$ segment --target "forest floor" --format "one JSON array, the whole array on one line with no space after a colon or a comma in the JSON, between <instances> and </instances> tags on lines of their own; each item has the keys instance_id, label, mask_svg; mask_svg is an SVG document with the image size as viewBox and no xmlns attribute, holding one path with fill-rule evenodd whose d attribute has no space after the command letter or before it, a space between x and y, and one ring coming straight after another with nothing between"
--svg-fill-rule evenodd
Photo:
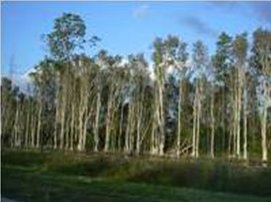
<instances>
[{"instance_id":1,"label":"forest floor","mask_svg":"<svg viewBox=\"0 0 271 202\"><path fill-rule=\"evenodd\" d=\"M31 152L2 151L1 157L1 174L2 178L1 183L1 192L3 197L18 201L92 201L97 202L102 201L115 202L113 201L126 202L150 202L154 201L161 202L167 201L194 202L200 201L213 202L227 201L235 202L266 202L271 201L271 196L268 191L254 194L227 193L222 193L221 191L205 190L193 188L186 188L182 186L173 186L160 172L160 176L141 176L137 175L134 181L130 176L139 170L150 168L150 164L146 165L146 162L140 164L138 163L132 167L127 164L123 165L120 159L112 159L110 156L110 161L105 157L76 154L47 153ZM160 178L160 181L149 181L145 179L153 177ZM171 175L168 171L164 170L163 173ZM268 188L270 188L269 184L265 184ZM138 160L133 159L133 162Z\"/></svg>"}]
</instances>

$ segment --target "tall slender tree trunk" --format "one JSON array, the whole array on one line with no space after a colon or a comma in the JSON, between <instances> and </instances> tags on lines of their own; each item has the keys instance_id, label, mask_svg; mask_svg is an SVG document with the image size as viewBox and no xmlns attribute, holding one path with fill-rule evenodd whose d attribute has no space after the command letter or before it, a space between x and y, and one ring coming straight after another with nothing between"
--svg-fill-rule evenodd
<instances>
[{"instance_id":1,"label":"tall slender tree trunk","mask_svg":"<svg viewBox=\"0 0 271 202\"><path fill-rule=\"evenodd\" d=\"M19 104L17 100L16 103L16 108L15 119L13 131L14 131L13 134L13 144L16 148L18 145L18 132L19 116Z\"/></svg>"},{"instance_id":2,"label":"tall slender tree trunk","mask_svg":"<svg viewBox=\"0 0 271 202\"><path fill-rule=\"evenodd\" d=\"M136 103L133 103L131 110L132 111L131 115L130 124L131 122L130 129L130 137L129 141L131 142L129 142L130 152L133 152L134 151L134 147L136 139L136 118L137 120L136 113Z\"/></svg>"},{"instance_id":3,"label":"tall slender tree trunk","mask_svg":"<svg viewBox=\"0 0 271 202\"><path fill-rule=\"evenodd\" d=\"M239 65L237 65L236 71L235 84L234 89L235 87L234 94L235 92L234 97L234 157L240 158L240 109L241 105L240 94L241 93L240 88L240 72Z\"/></svg>"},{"instance_id":4,"label":"tall slender tree trunk","mask_svg":"<svg viewBox=\"0 0 271 202\"><path fill-rule=\"evenodd\" d=\"M79 117L79 128L78 133L79 131L78 138L78 143L77 147L78 151L83 151L84 149L84 145L83 147L84 141L84 137L85 139L84 134L85 136L84 131L84 117L86 110L87 105L85 99L88 99L83 97L87 96L86 95L85 96L83 92L81 92L80 100L81 100L80 104L81 108L80 106Z\"/></svg>"},{"instance_id":5,"label":"tall slender tree trunk","mask_svg":"<svg viewBox=\"0 0 271 202\"><path fill-rule=\"evenodd\" d=\"M60 108L61 108L60 117L60 149L64 149L65 141L65 134L67 135L67 133L65 133L65 126L66 114L67 103L68 95L67 97L68 89L68 74L66 71L63 76L62 82L63 84L61 96L61 104L62 104Z\"/></svg>"},{"instance_id":6,"label":"tall slender tree trunk","mask_svg":"<svg viewBox=\"0 0 271 202\"><path fill-rule=\"evenodd\" d=\"M60 149L64 149L64 138L65 124L65 111L63 106L63 109L61 111L61 120L60 124L61 122L60 127Z\"/></svg>"},{"instance_id":7,"label":"tall slender tree trunk","mask_svg":"<svg viewBox=\"0 0 271 202\"><path fill-rule=\"evenodd\" d=\"M130 152L130 148L129 144L130 140L129 142L130 136L130 128L131 122L130 124L131 120L130 122L131 118L131 103L129 103L128 110L128 114L126 127L125 136L125 149L124 149L126 153L129 153Z\"/></svg>"},{"instance_id":8,"label":"tall slender tree trunk","mask_svg":"<svg viewBox=\"0 0 271 202\"><path fill-rule=\"evenodd\" d=\"M197 123L197 118L196 120L197 114L197 101L198 97L197 88L197 84L196 86L195 95L194 99L193 110L193 128L192 143L192 156L195 157L196 155L196 134L197 132L196 133L197 127L196 128Z\"/></svg>"},{"instance_id":9,"label":"tall slender tree trunk","mask_svg":"<svg viewBox=\"0 0 271 202\"><path fill-rule=\"evenodd\" d=\"M58 131L58 127L59 111L59 86L57 86L56 99L55 98L56 106L56 111L55 118L54 133L54 147L52 148L57 149L57 141Z\"/></svg>"},{"instance_id":10,"label":"tall slender tree trunk","mask_svg":"<svg viewBox=\"0 0 271 202\"><path fill-rule=\"evenodd\" d=\"M74 137L75 133L74 134L75 130L74 131L75 127L75 103L73 102L72 101L71 106L72 104L71 109L72 107L71 112L71 123L70 138L70 150L73 150L74 141Z\"/></svg>"},{"instance_id":11,"label":"tall slender tree trunk","mask_svg":"<svg viewBox=\"0 0 271 202\"><path fill-rule=\"evenodd\" d=\"M201 106L200 101L200 81L197 81L196 84L195 95L194 99L193 114L193 130L192 145L193 147L192 152L192 156L194 157L198 157L199 138L200 128L200 110Z\"/></svg>"},{"instance_id":12,"label":"tall slender tree trunk","mask_svg":"<svg viewBox=\"0 0 271 202\"><path fill-rule=\"evenodd\" d=\"M113 90L111 86L110 91L110 92L108 100L108 105L106 119L106 128L105 141L104 152L107 152L109 149L110 140L111 126L110 127L111 123L112 109L112 104Z\"/></svg>"},{"instance_id":13,"label":"tall slender tree trunk","mask_svg":"<svg viewBox=\"0 0 271 202\"><path fill-rule=\"evenodd\" d=\"M78 116L78 135L77 150L80 151L82 150L82 137L83 121L83 115L84 115L82 97L82 92L79 94L81 94L80 97L80 102Z\"/></svg>"},{"instance_id":14,"label":"tall slender tree trunk","mask_svg":"<svg viewBox=\"0 0 271 202\"><path fill-rule=\"evenodd\" d=\"M67 100L66 95L66 86L63 86L63 91L61 96L62 98L62 102L61 111L60 118L61 116L60 125L61 125L60 130L60 149L64 149L64 140L65 124L65 120L66 104Z\"/></svg>"},{"instance_id":15,"label":"tall slender tree trunk","mask_svg":"<svg viewBox=\"0 0 271 202\"><path fill-rule=\"evenodd\" d=\"M34 111L32 116L31 123L31 147L34 148L35 144L34 145L35 141L35 135L36 131L35 128L36 130L35 120L35 116L34 115L35 111Z\"/></svg>"},{"instance_id":16,"label":"tall slender tree trunk","mask_svg":"<svg viewBox=\"0 0 271 202\"><path fill-rule=\"evenodd\" d=\"M27 147L28 147L28 142L29 144L28 140L29 132L30 118L30 114L29 110L31 109L27 108L29 109L26 109L27 116L26 121L26 127L24 139L25 139L24 142L24 146Z\"/></svg>"},{"instance_id":17,"label":"tall slender tree trunk","mask_svg":"<svg viewBox=\"0 0 271 202\"><path fill-rule=\"evenodd\" d=\"M121 140L123 132L123 126L124 112L124 106L122 102L121 106L121 110L120 121L119 129L118 142L118 147L121 152L122 147L121 149Z\"/></svg>"},{"instance_id":18,"label":"tall slender tree trunk","mask_svg":"<svg viewBox=\"0 0 271 202\"><path fill-rule=\"evenodd\" d=\"M160 134L159 141L159 154L161 157L164 153L165 137L165 128L164 111L163 94L164 83L162 78L162 80L159 86L159 130Z\"/></svg>"},{"instance_id":19,"label":"tall slender tree trunk","mask_svg":"<svg viewBox=\"0 0 271 202\"><path fill-rule=\"evenodd\" d=\"M153 117L152 126L151 134L150 147L150 152L152 155L156 155L157 153L156 145L156 141L157 137L156 139L157 130L156 121L155 117L158 117L156 115L156 111L153 116L155 116Z\"/></svg>"},{"instance_id":20,"label":"tall slender tree trunk","mask_svg":"<svg viewBox=\"0 0 271 202\"><path fill-rule=\"evenodd\" d=\"M78 134L78 140L77 149L78 151L82 151L82 142L83 126L83 113L81 110L79 113L79 120L78 129L79 127Z\"/></svg>"},{"instance_id":21,"label":"tall slender tree trunk","mask_svg":"<svg viewBox=\"0 0 271 202\"><path fill-rule=\"evenodd\" d=\"M151 143L150 149L150 153L153 155L157 155L158 151L157 147L158 141L158 137L157 139L158 131L157 133L158 126L157 126L159 119L158 120L159 116L159 110L157 101L156 97L157 99L157 91L155 90L157 90L155 87L154 105L154 109L152 125L151 138L150 145Z\"/></svg>"},{"instance_id":22,"label":"tall slender tree trunk","mask_svg":"<svg viewBox=\"0 0 271 202\"><path fill-rule=\"evenodd\" d=\"M238 110L237 105L238 107L237 102L237 85L235 80L235 84L234 99L234 119L233 123L234 121L233 126L233 156L236 157L237 147L237 118Z\"/></svg>"},{"instance_id":23,"label":"tall slender tree trunk","mask_svg":"<svg viewBox=\"0 0 271 202\"><path fill-rule=\"evenodd\" d=\"M142 113L141 102L142 98L138 103L137 109L138 107L138 114L137 125L137 129L136 144L136 153L139 154L140 152L140 146L141 134L140 136L141 132L141 125Z\"/></svg>"},{"instance_id":24,"label":"tall slender tree trunk","mask_svg":"<svg viewBox=\"0 0 271 202\"><path fill-rule=\"evenodd\" d=\"M176 155L178 158L180 154L180 150L181 134L181 113L182 107L181 109L182 105L182 81L180 81L179 88L179 95L178 106L178 110L177 127L177 132L176 136L177 134L176 145Z\"/></svg>"},{"instance_id":25,"label":"tall slender tree trunk","mask_svg":"<svg viewBox=\"0 0 271 202\"><path fill-rule=\"evenodd\" d=\"M264 163L267 162L268 158L267 145L266 128L267 122L267 108L266 104L264 104L263 109L263 111L261 119L261 135L262 141L261 139L262 151L262 160ZM268 82L264 81L264 97L268 96L267 95L267 83Z\"/></svg>"},{"instance_id":26,"label":"tall slender tree trunk","mask_svg":"<svg viewBox=\"0 0 271 202\"><path fill-rule=\"evenodd\" d=\"M38 116L37 131L36 146L36 148L39 148L40 146L40 139L41 125L41 118L43 107L42 102L40 99L39 108Z\"/></svg>"},{"instance_id":27,"label":"tall slender tree trunk","mask_svg":"<svg viewBox=\"0 0 271 202\"><path fill-rule=\"evenodd\" d=\"M69 142L70 128L71 124L70 123L70 116L67 116L67 119L65 125L66 127L65 132L66 130L65 141L65 150L68 150L69 149L69 145L70 141Z\"/></svg>"},{"instance_id":28,"label":"tall slender tree trunk","mask_svg":"<svg viewBox=\"0 0 271 202\"><path fill-rule=\"evenodd\" d=\"M210 109L211 117L211 138L210 145L211 143L210 148L210 154L213 159L214 157L214 146L215 126L214 110L214 93L212 88L211 97L211 105Z\"/></svg>"},{"instance_id":29,"label":"tall slender tree trunk","mask_svg":"<svg viewBox=\"0 0 271 202\"><path fill-rule=\"evenodd\" d=\"M247 150L247 94L246 85L244 85L243 96L243 157L246 161L248 157Z\"/></svg>"},{"instance_id":30,"label":"tall slender tree trunk","mask_svg":"<svg viewBox=\"0 0 271 202\"><path fill-rule=\"evenodd\" d=\"M82 150L84 151L86 149L86 145L87 131L87 125L90 117L90 113L89 115L86 114L83 126L83 130L82 143Z\"/></svg>"},{"instance_id":31,"label":"tall slender tree trunk","mask_svg":"<svg viewBox=\"0 0 271 202\"><path fill-rule=\"evenodd\" d=\"M240 149L240 123L241 107L241 83L240 74L240 70L238 70L238 83L237 90L238 88L237 101L237 129L236 127L237 133L237 145L236 154L239 159L240 157L240 152L241 154Z\"/></svg>"},{"instance_id":32,"label":"tall slender tree trunk","mask_svg":"<svg viewBox=\"0 0 271 202\"><path fill-rule=\"evenodd\" d=\"M231 154L232 146L233 133L232 124L230 124L229 134L228 145L228 156L230 159Z\"/></svg>"},{"instance_id":33,"label":"tall slender tree trunk","mask_svg":"<svg viewBox=\"0 0 271 202\"><path fill-rule=\"evenodd\" d=\"M95 123L94 132L94 151L96 152L98 151L99 143L99 127L100 115L101 99L101 92L98 90L97 96L96 109Z\"/></svg>"},{"instance_id":34,"label":"tall slender tree trunk","mask_svg":"<svg viewBox=\"0 0 271 202\"><path fill-rule=\"evenodd\" d=\"M195 154L197 158L199 155L199 151L200 135L200 124L201 108L201 96L199 92L198 96L198 103L197 118L197 128L196 132L197 130L196 137L196 154ZM200 92L201 90L198 91ZM199 88L201 88L200 86Z\"/></svg>"}]
</instances>

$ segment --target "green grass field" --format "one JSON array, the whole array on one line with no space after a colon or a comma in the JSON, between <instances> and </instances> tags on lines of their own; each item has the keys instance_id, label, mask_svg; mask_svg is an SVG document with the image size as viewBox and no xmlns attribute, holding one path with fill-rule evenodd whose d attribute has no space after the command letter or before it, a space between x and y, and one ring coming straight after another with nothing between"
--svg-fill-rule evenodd
<instances>
[{"instance_id":1,"label":"green grass field","mask_svg":"<svg viewBox=\"0 0 271 202\"><path fill-rule=\"evenodd\" d=\"M271 201L268 190L260 192L241 194L244 189L237 190L233 190L233 194L224 184L226 193L222 193L223 190L217 191L217 187L210 188L206 183L206 187L201 187L206 176L200 177L210 169L215 169L213 163L204 166L200 164L201 169L198 174L194 171L194 178L198 177L199 183L199 189L192 184L195 179L192 179L193 175L185 170L195 163L185 161L179 169L181 173L185 172L190 175L191 179L191 184L186 184L191 188L186 188L181 184L175 184L169 176L174 176L171 169L181 163L179 162L171 163L165 160L161 161L157 160L150 161L133 158L126 160L121 157L109 157L98 155L94 156L77 154L68 154L64 155L56 152L52 153L2 151L1 182L2 192L2 196L20 201L91 201L95 202L104 201L111 201L129 202L138 201L142 202L161 201L166 201L195 202L200 201L217 202L221 201L252 202ZM153 170L153 175L139 175L144 171L149 170L145 173L150 173L155 166L160 172ZM259 189L266 188L263 186L269 186L267 179L264 183ZM251 185L247 184L248 188Z\"/></svg>"}]
</instances>

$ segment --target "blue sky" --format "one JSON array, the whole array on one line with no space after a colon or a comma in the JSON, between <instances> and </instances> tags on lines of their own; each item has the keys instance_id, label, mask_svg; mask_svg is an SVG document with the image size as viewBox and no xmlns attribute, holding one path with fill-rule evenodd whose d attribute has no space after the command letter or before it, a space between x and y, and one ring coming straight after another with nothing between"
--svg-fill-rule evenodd
<instances>
[{"instance_id":1,"label":"blue sky","mask_svg":"<svg viewBox=\"0 0 271 202\"><path fill-rule=\"evenodd\" d=\"M53 24L53 20L64 12L72 12L80 15L86 23L88 36L95 35L99 36L102 40L94 51L87 50L87 54L92 54L100 49L106 49L112 54L120 54L125 56L131 53L143 52L150 61L151 53L151 44L155 37L164 37L170 34L176 35L188 43L190 51L193 42L199 39L203 40L208 47L210 54L215 50L216 37L222 30L232 35L246 31L250 33L258 27L270 27L271 19L271 2L201 2L6 2L2 3L2 23L2 31L1 36L2 43L1 50L2 58L1 65L3 74L8 76L10 63L13 59L13 74L19 78L23 75L36 64L47 54L46 49L41 39L41 35L51 31Z\"/></svg>"}]
</instances>

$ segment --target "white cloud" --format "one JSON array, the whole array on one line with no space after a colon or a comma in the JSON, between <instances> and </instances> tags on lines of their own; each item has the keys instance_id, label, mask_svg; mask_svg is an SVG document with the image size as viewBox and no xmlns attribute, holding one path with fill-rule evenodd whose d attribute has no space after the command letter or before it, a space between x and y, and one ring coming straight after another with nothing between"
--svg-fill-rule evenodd
<instances>
[{"instance_id":1,"label":"white cloud","mask_svg":"<svg viewBox=\"0 0 271 202\"><path fill-rule=\"evenodd\" d=\"M150 11L150 9L149 5L144 4L142 5L141 5L134 10L133 12L133 16L137 18L144 18L149 15Z\"/></svg>"}]
</instances>

